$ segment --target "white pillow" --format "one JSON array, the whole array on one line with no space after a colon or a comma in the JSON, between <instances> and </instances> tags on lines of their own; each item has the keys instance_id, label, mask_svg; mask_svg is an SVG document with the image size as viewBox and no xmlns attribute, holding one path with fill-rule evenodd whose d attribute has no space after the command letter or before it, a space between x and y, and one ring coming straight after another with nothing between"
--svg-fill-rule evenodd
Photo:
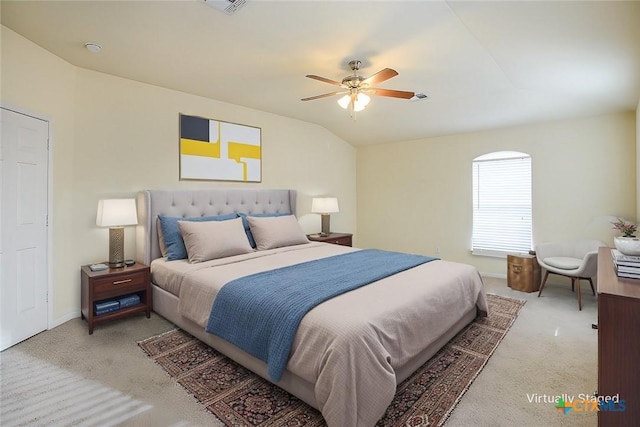
<instances>
[{"instance_id":1,"label":"white pillow","mask_svg":"<svg viewBox=\"0 0 640 427\"><path fill-rule=\"evenodd\" d=\"M184 241L190 263L197 263L219 258L243 254L253 252L244 230L241 217L232 220L218 221L192 222L193 221L178 221L178 225Z\"/></svg>"},{"instance_id":2,"label":"white pillow","mask_svg":"<svg viewBox=\"0 0 640 427\"><path fill-rule=\"evenodd\" d=\"M262 250L307 243L309 242L305 234L294 215L284 215L286 216L268 217L261 217L247 216L251 231L255 241L257 250Z\"/></svg>"}]
</instances>

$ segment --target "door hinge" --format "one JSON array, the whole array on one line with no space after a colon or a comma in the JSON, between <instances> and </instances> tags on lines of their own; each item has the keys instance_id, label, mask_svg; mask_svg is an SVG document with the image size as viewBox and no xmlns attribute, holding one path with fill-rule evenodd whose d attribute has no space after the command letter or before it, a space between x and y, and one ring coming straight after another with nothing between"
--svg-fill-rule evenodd
<instances>
[{"instance_id":1,"label":"door hinge","mask_svg":"<svg viewBox=\"0 0 640 427\"><path fill-rule=\"evenodd\" d=\"M45 226L48 227L49 225L48 215L46 215L45 218Z\"/></svg>"},{"instance_id":2,"label":"door hinge","mask_svg":"<svg viewBox=\"0 0 640 427\"><path fill-rule=\"evenodd\" d=\"M50 140L51 139L47 138L47 150L50 150Z\"/></svg>"}]
</instances>

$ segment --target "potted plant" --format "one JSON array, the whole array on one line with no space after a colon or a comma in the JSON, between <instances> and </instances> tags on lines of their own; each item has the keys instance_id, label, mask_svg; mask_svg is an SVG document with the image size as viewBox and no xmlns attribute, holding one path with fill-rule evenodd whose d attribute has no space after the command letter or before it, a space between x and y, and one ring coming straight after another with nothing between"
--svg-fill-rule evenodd
<instances>
[{"instance_id":1,"label":"potted plant","mask_svg":"<svg viewBox=\"0 0 640 427\"><path fill-rule=\"evenodd\" d=\"M622 236L618 236L614 237L614 243L618 251L626 255L640 256L640 240L635 235L638 225L624 220L618 217L616 222L612 222L614 229L622 233Z\"/></svg>"}]
</instances>

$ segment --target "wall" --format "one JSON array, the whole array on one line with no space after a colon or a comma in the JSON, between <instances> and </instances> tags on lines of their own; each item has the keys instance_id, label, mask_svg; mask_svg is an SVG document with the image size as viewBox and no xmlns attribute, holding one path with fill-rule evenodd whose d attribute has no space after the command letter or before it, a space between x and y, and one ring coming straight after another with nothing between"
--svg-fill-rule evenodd
<instances>
[{"instance_id":1,"label":"wall","mask_svg":"<svg viewBox=\"0 0 640 427\"><path fill-rule=\"evenodd\" d=\"M74 97L76 81L76 71L75 67L44 50L3 26L0 33L1 43L1 100L3 104L25 110L30 113L45 117L50 120L50 141L53 162L49 166L53 182L52 191L53 195L52 210L49 221L52 238L49 262L54 288L53 313L49 313L50 323L56 324L74 317L79 310L79 263L70 236L74 236L75 226L73 221L74 209L74 195L72 190L74 179L73 171L74 159Z\"/></svg>"},{"instance_id":2,"label":"wall","mask_svg":"<svg viewBox=\"0 0 640 427\"><path fill-rule=\"evenodd\" d=\"M636 166L637 170L636 179L637 192L636 194L637 198L636 217L636 222L640 223L640 98L638 104L636 108Z\"/></svg>"},{"instance_id":3,"label":"wall","mask_svg":"<svg viewBox=\"0 0 640 427\"><path fill-rule=\"evenodd\" d=\"M319 126L213 100L186 94L86 70L78 70L76 128L76 178L73 192L80 197L77 205L76 222L83 225L84 232L76 234L79 240L74 243L90 261L105 255L103 248L93 249L105 231L95 227L95 209L99 198L128 197L140 189L155 188L194 188L233 187L294 188L298 190L298 213L303 227L308 233L320 231L319 215L309 213L313 195L333 195L339 198L341 213L332 216L334 229L355 231L355 149L351 146ZM262 184L228 183L178 180L178 113L200 116L260 127L262 131L263 161L263 180ZM133 254L133 229L128 229L126 253ZM325 162L331 162L331 168L325 167Z\"/></svg>"},{"instance_id":4,"label":"wall","mask_svg":"<svg viewBox=\"0 0 640 427\"><path fill-rule=\"evenodd\" d=\"M475 157L492 151L509 150L526 152L532 155L533 217L534 242L592 236L608 240L612 244L613 233L609 223L610 215L636 218L635 113L611 115L525 126L358 148L357 164L358 226L360 247L376 247L436 256L436 246L441 248L440 258L474 264L485 274L506 275L505 259L474 256L470 254L472 225L471 162Z\"/></svg>"},{"instance_id":5,"label":"wall","mask_svg":"<svg viewBox=\"0 0 640 427\"><path fill-rule=\"evenodd\" d=\"M311 196L328 195L339 197L341 213L331 216L333 230L357 232L357 245L432 254L439 245L442 258L471 263L487 273L505 274L505 261L469 255L471 228L471 160L478 155L495 150L519 150L533 155L534 193L534 239L538 241L579 236L598 231L601 235L609 233L608 214L638 219L636 167L636 146L640 147L639 112L559 122L359 148L356 152L352 146L316 125L77 68L46 51L7 28L1 27L1 102L51 119L53 190L51 270L54 289L52 323L57 324L79 315L79 265L107 258L108 232L95 226L95 211L99 198L132 196L142 188L204 188L224 186L278 188L293 187L299 191L298 206L301 223L308 233L319 230L319 217L309 213ZM263 139L263 183L257 184L178 181L178 113L192 114L261 127ZM126 229L126 255L135 254L134 228Z\"/></svg>"},{"instance_id":6,"label":"wall","mask_svg":"<svg viewBox=\"0 0 640 427\"><path fill-rule=\"evenodd\" d=\"M95 227L97 202L102 198L134 197L140 189L233 187L292 188L298 190L298 212L302 226L308 233L320 231L319 215L310 214L311 197L321 195L337 196L340 204L340 213L332 215L332 229L356 233L356 149L320 126L275 115L74 67L64 62L8 29L2 26L2 101L52 117L54 145L53 246L54 324L79 315L79 265L107 259L108 255L108 230ZM262 131L263 163L263 183L253 184L178 180L178 122L179 112L260 127ZM134 226L125 230L125 255L133 257L135 253Z\"/></svg>"}]
</instances>

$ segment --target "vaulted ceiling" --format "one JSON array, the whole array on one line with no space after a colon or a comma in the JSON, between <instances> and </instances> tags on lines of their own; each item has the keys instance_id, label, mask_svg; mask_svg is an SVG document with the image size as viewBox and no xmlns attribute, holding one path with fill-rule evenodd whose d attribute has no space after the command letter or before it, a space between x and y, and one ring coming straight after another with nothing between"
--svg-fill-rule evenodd
<instances>
[{"instance_id":1,"label":"vaulted ceiling","mask_svg":"<svg viewBox=\"0 0 640 427\"><path fill-rule=\"evenodd\" d=\"M249 1L232 16L221 12L198 0L166 1L1 1L1 23L78 67L106 73L314 123L324 127L354 145L382 143L511 126L520 124L635 110L640 96L640 1L493 1ZM374 96L365 110L356 114L356 121L336 103L338 96L303 102L299 99L334 91L337 87L304 77L309 73L340 81L351 72L346 64L353 59L362 60L361 75L368 76L386 67L397 70L399 75L379 85L384 88L425 93L428 99L415 101ZM100 54L92 54L83 47L89 41L103 45Z\"/></svg>"}]
</instances>

